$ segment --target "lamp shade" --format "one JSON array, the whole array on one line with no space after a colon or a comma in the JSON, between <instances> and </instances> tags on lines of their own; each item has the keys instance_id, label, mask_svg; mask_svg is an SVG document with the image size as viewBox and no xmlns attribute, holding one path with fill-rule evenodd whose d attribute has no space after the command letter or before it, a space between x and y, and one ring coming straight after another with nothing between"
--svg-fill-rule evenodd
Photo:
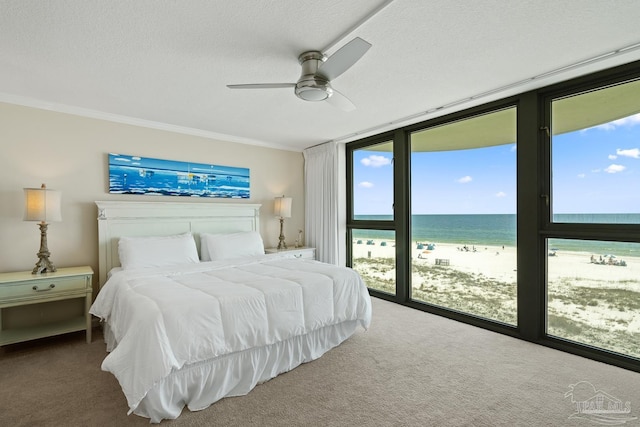
<instances>
[{"instance_id":1,"label":"lamp shade","mask_svg":"<svg viewBox=\"0 0 640 427\"><path fill-rule=\"evenodd\" d=\"M24 221L37 221L48 222L61 221L61 192L47 189L44 183L41 188L25 188L24 191L25 204Z\"/></svg>"},{"instance_id":2,"label":"lamp shade","mask_svg":"<svg viewBox=\"0 0 640 427\"><path fill-rule=\"evenodd\" d=\"M291 218L291 210L292 200L291 198L282 196L275 198L274 208L275 216L282 218Z\"/></svg>"}]
</instances>

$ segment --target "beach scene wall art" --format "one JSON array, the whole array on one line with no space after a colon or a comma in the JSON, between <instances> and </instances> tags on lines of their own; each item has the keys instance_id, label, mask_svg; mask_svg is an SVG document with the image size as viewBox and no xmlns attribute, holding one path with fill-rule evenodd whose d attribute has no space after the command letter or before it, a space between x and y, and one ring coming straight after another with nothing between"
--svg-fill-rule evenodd
<instances>
[{"instance_id":1,"label":"beach scene wall art","mask_svg":"<svg viewBox=\"0 0 640 427\"><path fill-rule=\"evenodd\" d=\"M195 197L248 199L250 195L250 170L246 168L168 160L137 156L109 153L109 193L114 194L159 195Z\"/></svg>"}]
</instances>

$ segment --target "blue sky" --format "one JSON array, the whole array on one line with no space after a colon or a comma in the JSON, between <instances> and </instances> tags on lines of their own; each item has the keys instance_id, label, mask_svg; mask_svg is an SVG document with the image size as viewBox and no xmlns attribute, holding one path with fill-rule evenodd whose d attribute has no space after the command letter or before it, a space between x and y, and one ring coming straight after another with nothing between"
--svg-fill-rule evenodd
<instances>
[{"instance_id":1,"label":"blue sky","mask_svg":"<svg viewBox=\"0 0 640 427\"><path fill-rule=\"evenodd\" d=\"M556 136L553 140L553 167L554 213L640 213L640 113L613 122L579 131Z\"/></svg>"},{"instance_id":2,"label":"blue sky","mask_svg":"<svg viewBox=\"0 0 640 427\"><path fill-rule=\"evenodd\" d=\"M613 122L583 130L554 136L552 145L553 203L554 213L640 213L640 113ZM508 144L499 146L465 150L413 153L412 158L412 214L483 214L516 212L516 144ZM356 215L392 213L393 193L391 153L360 150L354 152L354 211Z\"/></svg>"}]
</instances>

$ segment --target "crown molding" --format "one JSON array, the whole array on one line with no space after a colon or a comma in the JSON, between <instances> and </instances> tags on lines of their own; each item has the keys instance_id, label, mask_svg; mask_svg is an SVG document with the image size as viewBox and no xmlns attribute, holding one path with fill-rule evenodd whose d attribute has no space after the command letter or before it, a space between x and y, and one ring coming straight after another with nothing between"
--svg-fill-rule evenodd
<instances>
[{"instance_id":1,"label":"crown molding","mask_svg":"<svg viewBox=\"0 0 640 427\"><path fill-rule=\"evenodd\" d=\"M289 151L302 152L300 148L266 142L266 141L257 140L203 130L126 116L106 112L50 102L33 98L9 94L0 92L0 102L68 114L101 120L160 130L182 134L201 137L214 140L250 145Z\"/></svg>"}]
</instances>

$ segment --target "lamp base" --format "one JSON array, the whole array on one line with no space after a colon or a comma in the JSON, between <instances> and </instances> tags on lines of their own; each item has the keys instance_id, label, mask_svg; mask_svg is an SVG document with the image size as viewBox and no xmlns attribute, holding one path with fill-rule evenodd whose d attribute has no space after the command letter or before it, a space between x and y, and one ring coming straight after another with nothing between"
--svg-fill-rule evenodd
<instances>
[{"instance_id":1,"label":"lamp base","mask_svg":"<svg viewBox=\"0 0 640 427\"><path fill-rule=\"evenodd\" d=\"M48 272L55 272L57 269L49 259L48 256L46 257L40 257L39 260L34 268L32 272L32 274L40 274Z\"/></svg>"},{"instance_id":2,"label":"lamp base","mask_svg":"<svg viewBox=\"0 0 640 427\"><path fill-rule=\"evenodd\" d=\"M287 249L287 246L285 242L285 237L283 233L283 224L284 220L281 216L280 221L280 230L279 243L277 247L278 250Z\"/></svg>"},{"instance_id":3,"label":"lamp base","mask_svg":"<svg viewBox=\"0 0 640 427\"><path fill-rule=\"evenodd\" d=\"M56 268L53 264L49 259L50 253L47 247L47 232L48 224L44 221L39 224L41 234L41 238L40 249L37 255L39 259L31 274L39 274L49 272L55 272Z\"/></svg>"}]
</instances>

